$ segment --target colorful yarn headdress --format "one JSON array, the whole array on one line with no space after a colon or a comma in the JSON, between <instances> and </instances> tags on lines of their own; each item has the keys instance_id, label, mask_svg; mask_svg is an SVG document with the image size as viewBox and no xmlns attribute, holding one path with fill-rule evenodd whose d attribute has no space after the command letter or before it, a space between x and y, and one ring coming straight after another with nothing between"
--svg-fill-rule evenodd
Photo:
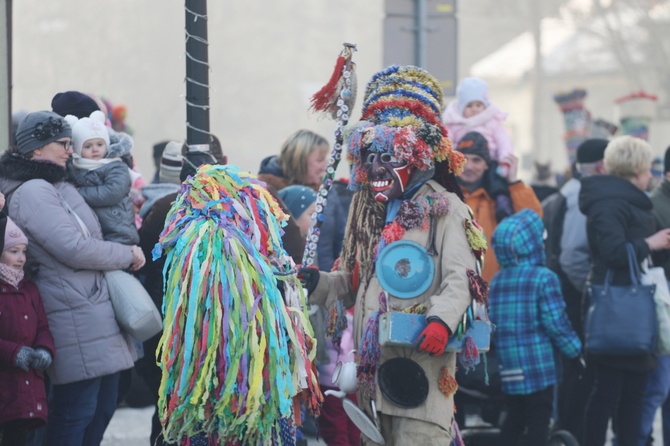
<instances>
[{"instance_id":1,"label":"colorful yarn headdress","mask_svg":"<svg viewBox=\"0 0 670 446\"><path fill-rule=\"evenodd\" d=\"M449 172L458 175L462 170L464 159L463 155L452 149L452 144L441 121L441 115L443 96L441 87L435 78L423 69L413 66L391 66L373 76L366 88L361 121L347 129L350 133L347 138L349 150L348 159L353 165L350 188L357 189L368 181L361 159L361 150L366 149L373 152L392 152L396 158L405 161L411 166L419 170L435 169L437 163L447 163Z\"/></svg>"},{"instance_id":2,"label":"colorful yarn headdress","mask_svg":"<svg viewBox=\"0 0 670 446\"><path fill-rule=\"evenodd\" d=\"M279 444L280 427L293 424L295 397L299 394L307 408L317 413L322 397L312 362L316 353L313 333L305 310L305 293L297 279L295 265L281 245L281 227L288 218L259 180L233 166L204 165L184 183L166 219L166 225L154 250L154 258L160 257L164 251L167 257L164 272L164 330L157 353L157 360L162 370L162 380L159 392L159 414L166 439L171 442L202 433L220 444L239 444L252 445Z\"/></svg>"}]
</instances>

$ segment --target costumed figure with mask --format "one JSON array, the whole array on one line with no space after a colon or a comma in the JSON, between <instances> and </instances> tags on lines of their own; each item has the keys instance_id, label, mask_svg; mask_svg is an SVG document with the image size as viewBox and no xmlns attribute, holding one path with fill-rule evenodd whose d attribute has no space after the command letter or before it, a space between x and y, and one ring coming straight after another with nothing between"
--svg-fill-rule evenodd
<instances>
[{"instance_id":1,"label":"costumed figure with mask","mask_svg":"<svg viewBox=\"0 0 670 446\"><path fill-rule=\"evenodd\" d=\"M306 294L297 278L295 264L282 246L282 229L288 217L258 178L229 165L204 165L184 181L166 220L165 227L154 250L154 260L165 253L163 314L164 330L157 352L157 360L163 372L158 405L165 440L188 445L192 438L207 438L210 444L233 445L292 445L296 443L296 425L300 425L299 403L317 415L322 399L314 365L316 345L306 311Z\"/></svg>"},{"instance_id":2,"label":"costumed figure with mask","mask_svg":"<svg viewBox=\"0 0 670 446\"><path fill-rule=\"evenodd\" d=\"M339 269L328 273L302 268L299 275L310 291L310 302L327 306L330 310L328 331L336 336L344 307L355 307L353 331L358 357L358 405L375 424L383 438L362 437L365 444L409 445L424 444L450 446L453 436L453 395L457 388L454 376L458 355L469 368L479 357L471 342L460 354L444 351L449 338L463 332L464 314L469 324L476 317L487 318L485 305L478 311L472 311L473 299L485 304L487 285L477 273L486 242L463 199L455 177L463 167L464 157L454 150L440 119L443 97L440 85L428 72L413 66L392 66L374 75L366 87L361 121L344 129L344 140L348 145L348 158L352 165L350 188L355 190L348 219ZM424 314L426 325L413 347L392 346L379 342L380 319L395 313Z\"/></svg>"}]
</instances>

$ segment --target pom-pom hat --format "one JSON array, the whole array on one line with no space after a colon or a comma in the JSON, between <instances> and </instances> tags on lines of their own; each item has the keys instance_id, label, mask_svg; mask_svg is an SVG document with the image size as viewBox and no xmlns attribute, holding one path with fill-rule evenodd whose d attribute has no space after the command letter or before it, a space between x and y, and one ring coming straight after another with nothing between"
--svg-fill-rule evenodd
<instances>
[{"instance_id":1,"label":"pom-pom hat","mask_svg":"<svg viewBox=\"0 0 670 446\"><path fill-rule=\"evenodd\" d=\"M72 127L72 137L74 152L80 155L83 144L87 141L91 139L99 138L104 140L108 149L110 144L109 131L105 124L105 114L98 110L91 113L90 117L85 117L77 120L76 116L70 115L66 116L66 120Z\"/></svg>"},{"instance_id":2,"label":"pom-pom hat","mask_svg":"<svg viewBox=\"0 0 670 446\"><path fill-rule=\"evenodd\" d=\"M445 128L440 119L443 97L442 90L436 79L423 69L413 66L391 66L374 75L366 88L361 121L345 129L345 138L348 142L349 149L348 158L353 166L350 188L355 189L368 182L361 158L361 149L376 152L392 152L396 158L421 171L428 171L435 168L437 162L447 161L452 172L458 174L462 166L462 155L453 151Z\"/></svg>"}]
</instances>

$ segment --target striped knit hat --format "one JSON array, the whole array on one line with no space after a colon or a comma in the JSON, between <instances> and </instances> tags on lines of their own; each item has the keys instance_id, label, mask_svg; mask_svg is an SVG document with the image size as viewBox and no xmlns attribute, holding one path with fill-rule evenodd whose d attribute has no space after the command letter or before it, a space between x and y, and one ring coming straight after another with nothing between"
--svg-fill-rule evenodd
<instances>
[{"instance_id":1,"label":"striped knit hat","mask_svg":"<svg viewBox=\"0 0 670 446\"><path fill-rule=\"evenodd\" d=\"M181 184L180 174L182 167L182 156L181 151L184 144L173 141L169 141L165 146L161 157L159 169L159 182L162 183Z\"/></svg>"},{"instance_id":2,"label":"striped knit hat","mask_svg":"<svg viewBox=\"0 0 670 446\"><path fill-rule=\"evenodd\" d=\"M423 69L413 66L391 66L373 76L366 88L361 121L344 130L349 149L348 158L353 167L350 188L357 189L368 180L361 157L361 149L376 152L392 152L396 158L421 171L434 170L437 163L446 161L449 165L449 172L459 175L465 159L460 153L453 151L451 142L447 136L447 132L440 119L442 108L443 95L441 87L435 78Z\"/></svg>"}]
</instances>

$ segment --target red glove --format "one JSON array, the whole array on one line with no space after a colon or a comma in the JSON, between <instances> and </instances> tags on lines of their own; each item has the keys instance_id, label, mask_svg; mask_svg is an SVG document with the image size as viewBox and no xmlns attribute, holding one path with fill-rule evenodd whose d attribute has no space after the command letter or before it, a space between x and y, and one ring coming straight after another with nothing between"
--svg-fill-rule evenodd
<instances>
[{"instance_id":1,"label":"red glove","mask_svg":"<svg viewBox=\"0 0 670 446\"><path fill-rule=\"evenodd\" d=\"M427 352L432 356L436 356L443 353L448 342L449 334L447 326L442 321L436 320L432 320L421 333L418 338L418 345L417 350Z\"/></svg>"}]
</instances>

